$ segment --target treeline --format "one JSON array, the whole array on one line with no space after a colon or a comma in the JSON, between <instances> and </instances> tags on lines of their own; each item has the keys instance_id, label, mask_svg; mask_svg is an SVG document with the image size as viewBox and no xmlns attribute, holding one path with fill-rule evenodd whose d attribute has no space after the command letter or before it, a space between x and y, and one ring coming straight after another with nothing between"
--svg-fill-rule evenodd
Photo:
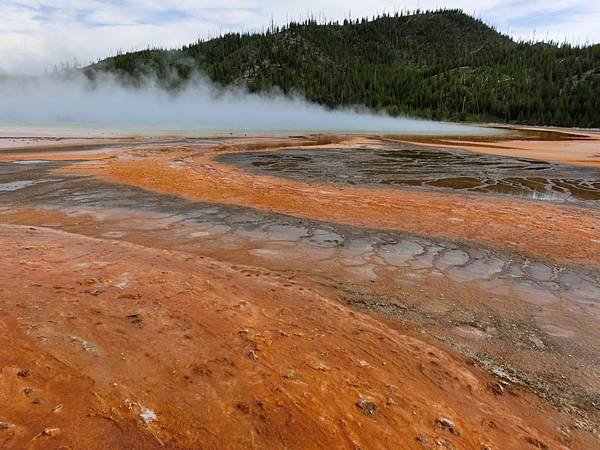
<instances>
[{"instance_id":1,"label":"treeline","mask_svg":"<svg viewBox=\"0 0 600 450\"><path fill-rule=\"evenodd\" d=\"M482 22L455 9L411 14L382 15L376 18L322 24L309 20L255 34L232 33L207 41L201 41L178 50L155 49L123 54L99 62L83 70L91 79L104 70L115 73L127 82L137 84L147 75L155 75L166 88L176 89L200 71L220 86L245 85L252 92L279 90L286 94L295 93L331 108L359 105L396 115L405 114L440 120L517 122L527 124L600 127L600 45L577 47L567 44L515 42Z\"/></svg>"}]
</instances>

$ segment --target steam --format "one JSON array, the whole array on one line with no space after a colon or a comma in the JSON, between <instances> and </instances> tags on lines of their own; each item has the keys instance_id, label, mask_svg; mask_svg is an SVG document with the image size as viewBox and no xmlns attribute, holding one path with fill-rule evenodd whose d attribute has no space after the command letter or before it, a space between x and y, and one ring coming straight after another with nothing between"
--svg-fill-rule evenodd
<instances>
[{"instance_id":1,"label":"steam","mask_svg":"<svg viewBox=\"0 0 600 450\"><path fill-rule=\"evenodd\" d=\"M414 134L475 135L488 134L494 131L478 127L405 118L398 118L352 109L331 111L297 97L290 97L274 94L251 94L241 88L219 89L206 80L198 78L173 94L164 90L151 80L136 88L127 87L110 76L103 76L92 83L82 75L74 76L21 79L11 78L0 79L0 125L53 126L75 126L100 127L122 130L136 129L150 131L220 132L299 131L381 132Z\"/></svg>"}]
</instances>

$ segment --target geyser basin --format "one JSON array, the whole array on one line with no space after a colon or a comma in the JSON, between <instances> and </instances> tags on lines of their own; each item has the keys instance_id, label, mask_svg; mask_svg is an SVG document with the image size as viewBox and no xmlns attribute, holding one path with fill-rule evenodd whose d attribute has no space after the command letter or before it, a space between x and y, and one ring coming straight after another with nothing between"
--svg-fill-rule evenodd
<instances>
[{"instance_id":1,"label":"geyser basin","mask_svg":"<svg viewBox=\"0 0 600 450\"><path fill-rule=\"evenodd\" d=\"M568 201L596 205L600 199L600 171L593 168L557 164L536 160L476 153L458 150L439 149L404 143L390 143L384 148L360 148L286 149L273 152L254 152L223 154L218 157L218 161L242 167L255 173L272 175L315 183L329 183L359 186L412 187L432 189L459 190L465 192L503 194L539 200Z\"/></svg>"}]
</instances>

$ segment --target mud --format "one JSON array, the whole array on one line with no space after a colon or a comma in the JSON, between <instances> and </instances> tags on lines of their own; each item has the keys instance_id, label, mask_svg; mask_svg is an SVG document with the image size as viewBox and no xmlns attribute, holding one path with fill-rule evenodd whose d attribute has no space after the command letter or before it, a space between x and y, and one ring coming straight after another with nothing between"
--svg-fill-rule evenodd
<instances>
[{"instance_id":1,"label":"mud","mask_svg":"<svg viewBox=\"0 0 600 450\"><path fill-rule=\"evenodd\" d=\"M396 225L382 227L376 216L365 222L349 207L339 208L334 219L310 207L311 198L297 194L310 191L317 202L338 194L345 207L352 199L357 210L386 195L388 201L415 194L414 187L379 188L377 176L392 178L401 170L420 176L410 153L425 155L424 176L433 179L443 171L431 150L410 146L408 156L385 139L344 137L311 142L317 146L277 150L283 141L255 138L129 142L96 149L8 150L0 160L0 200L1 239L8 252L2 258L2 322L19 351L2 356L8 379L21 369L46 371L40 387L60 407L61 421L47 409L30 410L29 399L18 407L3 407L6 445L74 445L84 421L104 423L99 432L85 437L90 446L174 447L217 446L225 439L230 447L297 447L432 448L443 445L459 448L598 447L600 333L599 328L600 271L594 255L594 238L600 243L596 202L565 193L558 202L498 196L474 190L465 196L452 187L428 186L420 195L444 196L447 218L470 212L464 203L509 205L511 213L548 214L549 224L563 242L575 242L571 252L514 242L492 215L487 220L497 239L485 240L474 234L437 233L419 226L407 227L396 217L387 218ZM529 171L543 164L544 179L569 179L587 183L594 172L565 165L483 157L488 171L501 180L509 170ZM284 167L266 178L253 164L259 148L266 159L279 154L310 156L293 163L292 177ZM406 160L391 159L391 170L379 175L368 172L398 150ZM455 384L467 374L481 384L467 395ZM590 223L587 245L569 224L571 220ZM310 144L310 136L285 140L285 147ZM440 157L466 161L464 152L440 151ZM267 204L257 195L267 186L284 191L271 193ZM49 381L63 369L72 386ZM361 187L336 178L338 174L359 176ZM227 198L232 185L255 191ZM3 398L13 401L18 390L11 383ZM400 400L386 386L402 384ZM446 162L450 173L466 168ZM200 339L200 346L192 344L184 334ZM429 351L437 354L432 373ZM293 329L280 329L286 321L294 322ZM550 246L553 235L537 241ZM435 219L423 207L424 220ZM274 203L295 198L298 203ZM459 199L466 211L456 211ZM61 431L43 434L45 427ZM31 424L23 418L34 413Z\"/></svg>"}]
</instances>

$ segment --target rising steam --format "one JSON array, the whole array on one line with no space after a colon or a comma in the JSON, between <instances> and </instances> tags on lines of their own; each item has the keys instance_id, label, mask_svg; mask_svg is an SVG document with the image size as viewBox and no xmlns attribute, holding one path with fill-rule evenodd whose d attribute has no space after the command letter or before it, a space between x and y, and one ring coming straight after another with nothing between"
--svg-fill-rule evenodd
<instances>
[{"instance_id":1,"label":"rising steam","mask_svg":"<svg viewBox=\"0 0 600 450\"><path fill-rule=\"evenodd\" d=\"M491 132L481 128L405 118L397 118L351 109L331 111L296 97L292 98L274 94L252 94L240 88L218 89L208 81L199 78L174 94L159 88L155 82L149 80L140 87L127 87L107 75L92 83L82 76L21 79L12 78L0 79L0 125L57 126L81 125L112 128L116 130L133 129L209 132L244 131L320 131L379 132L425 134L483 134Z\"/></svg>"}]
</instances>

